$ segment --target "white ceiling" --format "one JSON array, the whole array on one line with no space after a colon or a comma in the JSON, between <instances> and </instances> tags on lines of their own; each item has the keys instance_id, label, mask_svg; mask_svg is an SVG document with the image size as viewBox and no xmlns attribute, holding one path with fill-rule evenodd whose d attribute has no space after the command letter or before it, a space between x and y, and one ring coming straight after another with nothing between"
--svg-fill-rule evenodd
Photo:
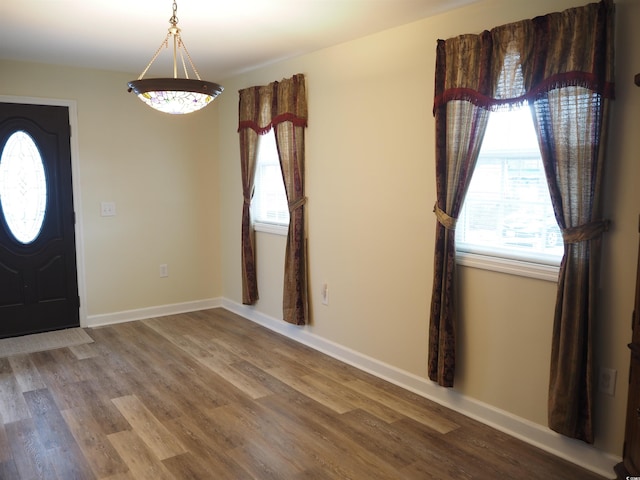
<instances>
[{"instance_id":1,"label":"white ceiling","mask_svg":"<svg viewBox=\"0 0 640 480\"><path fill-rule=\"evenodd\" d=\"M313 51L427 17L480 0L178 0L177 15L184 42L202 78L215 81L276 61ZM172 13L172 0L0 0L0 59L19 60L120 71L139 75L165 38ZM172 53L163 52L146 76L171 76Z\"/></svg>"}]
</instances>

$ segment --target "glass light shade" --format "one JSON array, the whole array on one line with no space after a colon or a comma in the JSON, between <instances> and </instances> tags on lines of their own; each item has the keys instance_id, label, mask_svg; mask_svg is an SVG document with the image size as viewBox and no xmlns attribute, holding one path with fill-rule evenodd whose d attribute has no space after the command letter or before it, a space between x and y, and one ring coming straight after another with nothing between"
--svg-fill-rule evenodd
<instances>
[{"instance_id":1,"label":"glass light shade","mask_svg":"<svg viewBox=\"0 0 640 480\"><path fill-rule=\"evenodd\" d=\"M201 80L176 78L154 78L133 81L129 82L129 91L133 91L144 103L161 112L172 114L187 114L201 109L208 105L211 101L223 91L223 87L215 83Z\"/></svg>"}]
</instances>

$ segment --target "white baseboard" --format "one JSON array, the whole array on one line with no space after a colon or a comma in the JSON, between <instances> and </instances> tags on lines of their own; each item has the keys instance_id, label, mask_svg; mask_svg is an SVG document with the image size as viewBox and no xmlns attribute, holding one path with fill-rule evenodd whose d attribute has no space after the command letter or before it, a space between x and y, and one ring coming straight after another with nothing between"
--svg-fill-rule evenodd
<instances>
[{"instance_id":1,"label":"white baseboard","mask_svg":"<svg viewBox=\"0 0 640 480\"><path fill-rule=\"evenodd\" d=\"M222 307L258 324L360 369L454 410L561 458L587 469L606 478L611 478L615 475L613 468L622 458L601 451L583 442L565 437L547 428L492 406L463 395L451 389L441 387L429 380L402 370L316 335L306 327L292 325L259 312L252 307L243 305L223 298L221 303Z\"/></svg>"},{"instance_id":2,"label":"white baseboard","mask_svg":"<svg viewBox=\"0 0 640 480\"><path fill-rule=\"evenodd\" d=\"M86 325L80 325L83 327L95 327L123 323L131 321L177 314L221 307L222 301L220 298L209 299L182 303L165 305L125 311L106 314L88 315Z\"/></svg>"}]
</instances>

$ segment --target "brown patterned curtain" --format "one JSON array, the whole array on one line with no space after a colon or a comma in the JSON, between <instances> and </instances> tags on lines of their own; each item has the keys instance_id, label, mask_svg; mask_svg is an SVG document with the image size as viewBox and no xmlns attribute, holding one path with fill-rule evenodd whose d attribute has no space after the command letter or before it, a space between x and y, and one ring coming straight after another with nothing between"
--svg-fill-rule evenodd
<instances>
[{"instance_id":1,"label":"brown patterned curtain","mask_svg":"<svg viewBox=\"0 0 640 480\"><path fill-rule=\"evenodd\" d=\"M605 148L608 102L613 96L613 28L614 6L611 0L596 3L498 27L478 35L467 35L439 42L436 69L435 105L437 146L436 162L439 176L441 149L449 149L451 135L443 135L440 129L459 129L459 119L448 117L448 105L453 102L466 102L487 110L526 103L530 105L537 130L555 214L565 240L565 254L561 264L555 315L549 402L549 426L562 434L592 443L592 334L601 239L606 223L601 218L601 187ZM452 385L455 350L441 353L443 345L453 345L456 338L443 340L442 335L453 335L455 320L453 307L449 308L450 314L440 306L452 304L455 297L446 292L438 292L442 296L432 298L430 337L429 376L440 384L450 386L439 372L451 370ZM453 269L439 268L443 251L438 239L442 235L440 226L436 233L436 269L433 289ZM478 120L471 115L465 121L472 124ZM438 122L438 115L446 115L445 119ZM438 207L442 200L438 190ZM491 51L485 56L479 52Z\"/></svg>"},{"instance_id":2,"label":"brown patterned curtain","mask_svg":"<svg viewBox=\"0 0 640 480\"><path fill-rule=\"evenodd\" d=\"M249 208L252 194L255 171L257 138L274 128L279 157L290 211L290 218L285 259L283 306L283 320L300 326L308 323L308 295L307 264L304 174L304 130L307 124L306 88L304 75L298 74L290 78L264 86L240 90L239 125L244 201L242 227L242 250L243 304L253 304L258 298L255 263L255 250Z\"/></svg>"},{"instance_id":3,"label":"brown patterned curtain","mask_svg":"<svg viewBox=\"0 0 640 480\"><path fill-rule=\"evenodd\" d=\"M242 217L241 250L242 284L242 304L253 305L259 298L256 269L255 242L255 234L250 216L250 205L254 190L254 183L257 160L258 135L267 133L271 127L271 106L273 94L273 85L243 89L239 93L239 113L240 125L238 130L239 134L243 198Z\"/></svg>"},{"instance_id":4,"label":"brown patterned curtain","mask_svg":"<svg viewBox=\"0 0 640 480\"><path fill-rule=\"evenodd\" d=\"M305 160L304 137L305 125L291 121L282 121L274 124L276 141L289 207L290 217L285 258L283 310L283 320L300 326L308 323L307 255L305 225ZM304 79L301 75L278 84L278 118L289 112L296 112L306 119L306 99Z\"/></svg>"},{"instance_id":5,"label":"brown patterned curtain","mask_svg":"<svg viewBox=\"0 0 640 480\"><path fill-rule=\"evenodd\" d=\"M440 102L434 109L436 124L436 185L437 199L434 209L437 219L434 264L434 275L429 333L430 337L428 367L429 378L442 386L453 387L455 368L455 340L456 312L454 300L456 296L455 267L455 224L471 180L488 120L489 111L466 100L453 99L447 102ZM462 76L469 81L464 86L477 92L487 88L476 81L485 81L482 71L489 60L491 42L479 41L474 37L460 37L453 50L443 41L438 41L435 91L437 100L447 90L452 74Z\"/></svg>"},{"instance_id":6,"label":"brown patterned curtain","mask_svg":"<svg viewBox=\"0 0 640 480\"><path fill-rule=\"evenodd\" d=\"M558 52L553 61L567 65L566 70L589 73L561 83L558 88L541 92L532 103L532 110L555 215L563 234L565 250L560 269L553 332L548 411L549 427L561 434L593 443L593 355L592 348L601 252L601 237L609 223L602 219L603 170L606 159L606 143L609 103L613 97L614 55L614 5L608 1L597 5L545 17L536 24L536 29L542 33L555 32L548 46L549 52Z\"/></svg>"}]
</instances>

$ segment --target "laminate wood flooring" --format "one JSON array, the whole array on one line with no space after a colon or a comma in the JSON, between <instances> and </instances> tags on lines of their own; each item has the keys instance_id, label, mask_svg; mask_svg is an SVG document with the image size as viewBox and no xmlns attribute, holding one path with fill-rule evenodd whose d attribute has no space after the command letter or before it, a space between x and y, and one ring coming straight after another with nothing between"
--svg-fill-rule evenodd
<instances>
[{"instance_id":1,"label":"laminate wood flooring","mask_svg":"<svg viewBox=\"0 0 640 480\"><path fill-rule=\"evenodd\" d=\"M0 359L0 479L109 480L218 479L222 480L377 479L458 479L597 480L598 476L504 434L272 332L223 309L215 309L86 330L95 342L90 344Z\"/></svg>"}]
</instances>

